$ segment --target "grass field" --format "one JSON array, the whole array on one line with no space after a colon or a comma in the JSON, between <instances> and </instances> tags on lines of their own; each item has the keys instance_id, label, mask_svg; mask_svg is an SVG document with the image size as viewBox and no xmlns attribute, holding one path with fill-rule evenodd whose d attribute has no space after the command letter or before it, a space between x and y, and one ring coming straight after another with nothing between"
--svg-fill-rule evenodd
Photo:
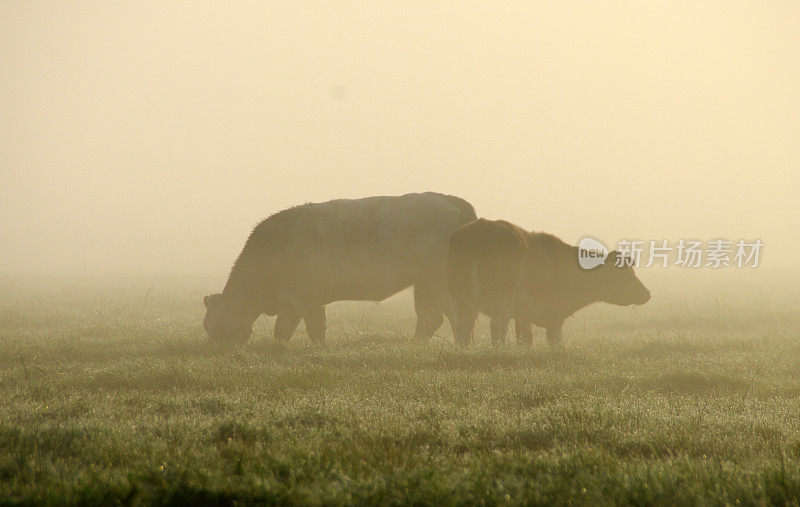
<instances>
[{"instance_id":1,"label":"grass field","mask_svg":"<svg viewBox=\"0 0 800 507\"><path fill-rule=\"evenodd\" d=\"M549 351L540 332L533 349L490 349L484 321L471 350L453 349L447 324L429 344L412 343L413 310L407 293L380 304L342 303L330 307L328 347L313 348L301 327L287 347L272 344L270 320L259 318L252 340L244 347L220 350L203 342L201 296L220 288L221 281L187 277L3 278L0 282L0 504L127 503L181 504L251 502L269 503L566 504L628 503L639 504L798 504L800 487L800 281L796 275L709 273L670 271L648 282L655 298L636 309L596 305L579 313L566 323L563 350Z\"/></svg>"}]
</instances>

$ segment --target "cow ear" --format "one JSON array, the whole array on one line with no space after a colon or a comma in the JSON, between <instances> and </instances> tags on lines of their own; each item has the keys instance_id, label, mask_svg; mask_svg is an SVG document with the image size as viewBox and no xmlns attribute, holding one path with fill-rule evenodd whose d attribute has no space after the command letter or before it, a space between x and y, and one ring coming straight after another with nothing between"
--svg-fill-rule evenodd
<instances>
[{"instance_id":1,"label":"cow ear","mask_svg":"<svg viewBox=\"0 0 800 507\"><path fill-rule=\"evenodd\" d=\"M205 307L208 308L210 300L211 300L211 296L210 295L206 295L203 300Z\"/></svg>"}]
</instances>

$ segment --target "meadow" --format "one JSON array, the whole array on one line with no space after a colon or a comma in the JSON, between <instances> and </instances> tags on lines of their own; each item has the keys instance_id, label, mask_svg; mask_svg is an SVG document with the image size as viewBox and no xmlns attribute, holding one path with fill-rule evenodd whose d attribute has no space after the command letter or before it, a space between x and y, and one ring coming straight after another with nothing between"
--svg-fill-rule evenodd
<instances>
[{"instance_id":1,"label":"meadow","mask_svg":"<svg viewBox=\"0 0 800 507\"><path fill-rule=\"evenodd\" d=\"M413 307L407 292L382 303L337 303L328 308L328 346L313 347L301 327L287 346L272 343L271 319L259 318L251 342L237 348L216 347L204 341L202 295L221 289L221 280L197 276L0 277L0 504L289 504L638 504L799 504L800 488L800 277L792 273L669 271L642 277L652 289L653 301L636 309L597 304L568 319L561 350L549 350L539 329L532 349L489 347L485 319L476 332L476 343L466 352L453 347L448 323L426 344L413 342Z\"/></svg>"}]
</instances>

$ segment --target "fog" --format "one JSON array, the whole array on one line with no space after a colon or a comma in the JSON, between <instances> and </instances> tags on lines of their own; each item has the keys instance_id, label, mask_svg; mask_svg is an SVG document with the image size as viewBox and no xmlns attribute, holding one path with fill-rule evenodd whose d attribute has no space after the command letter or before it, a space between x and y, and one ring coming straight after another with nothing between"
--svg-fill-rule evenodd
<instances>
[{"instance_id":1,"label":"fog","mask_svg":"<svg viewBox=\"0 0 800 507\"><path fill-rule=\"evenodd\" d=\"M572 243L588 233L612 243L618 239L761 239L764 243L762 268L791 268L799 247L800 207L795 194L800 185L800 2L572 2L566 3L382 2L260 2L228 4L140 2L24 2L2 2L0 11L0 272L226 272L255 222L285 207L309 201L436 190L469 199L481 216L508 219L527 228L549 231Z\"/></svg>"}]
</instances>

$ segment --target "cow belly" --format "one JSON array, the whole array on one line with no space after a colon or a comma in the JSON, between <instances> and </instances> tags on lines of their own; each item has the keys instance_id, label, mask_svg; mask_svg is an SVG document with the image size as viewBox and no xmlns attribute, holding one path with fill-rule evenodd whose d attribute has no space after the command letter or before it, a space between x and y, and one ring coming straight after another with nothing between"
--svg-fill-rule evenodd
<instances>
[{"instance_id":1,"label":"cow belly","mask_svg":"<svg viewBox=\"0 0 800 507\"><path fill-rule=\"evenodd\" d=\"M329 277L324 289L324 299L329 301L346 300L381 301L412 285L412 281L409 276L386 267L364 265L359 267L351 266L344 266L338 271Z\"/></svg>"},{"instance_id":2,"label":"cow belly","mask_svg":"<svg viewBox=\"0 0 800 507\"><path fill-rule=\"evenodd\" d=\"M380 283L373 280L360 283L353 281L349 281L345 283L340 283L327 287L325 291L324 299L328 302L344 300L367 301L381 301L386 299L406 288L411 285L410 280L387 282Z\"/></svg>"},{"instance_id":3,"label":"cow belly","mask_svg":"<svg viewBox=\"0 0 800 507\"><path fill-rule=\"evenodd\" d=\"M525 295L524 291L519 292L516 303L515 315L519 318L529 321L535 325L541 327L545 327L557 317L557 312L553 309L552 305L547 299L539 297L533 298Z\"/></svg>"},{"instance_id":4,"label":"cow belly","mask_svg":"<svg viewBox=\"0 0 800 507\"><path fill-rule=\"evenodd\" d=\"M329 297L330 301L344 300L365 301L382 301L408 287L410 284L406 283L389 286L378 286L374 285L353 287L355 286L342 287L333 291Z\"/></svg>"}]
</instances>

